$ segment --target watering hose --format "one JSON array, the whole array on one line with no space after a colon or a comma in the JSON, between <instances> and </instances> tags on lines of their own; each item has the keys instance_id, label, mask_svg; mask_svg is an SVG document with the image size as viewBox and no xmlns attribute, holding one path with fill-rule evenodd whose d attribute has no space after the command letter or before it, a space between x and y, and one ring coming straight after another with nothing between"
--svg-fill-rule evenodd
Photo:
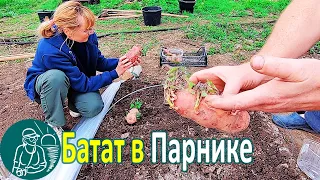
<instances>
[{"instance_id":1,"label":"watering hose","mask_svg":"<svg viewBox=\"0 0 320 180\"><path fill-rule=\"evenodd\" d=\"M97 35L97 38L100 38L114 35L123 34L140 33L158 32L167 31L176 30L178 30L184 27L182 25L181 27L165 28L161 29L147 30L138 30L130 31L114 32L101 35ZM11 45L15 44L18 45L33 44L39 42L37 41L30 41L22 42L24 41L18 42L10 42L14 39L10 38L12 39L8 39L1 41L1 38L0 41L0 45ZM19 38L13 38L16 39L21 39Z\"/></svg>"},{"instance_id":2,"label":"watering hose","mask_svg":"<svg viewBox=\"0 0 320 180\"><path fill-rule=\"evenodd\" d=\"M124 96L118 100L113 104L112 104L108 110L107 109L107 113L119 102L129 96L138 92L142 91L146 89L153 88L161 86L164 86L161 84L158 85L148 86L137 90L130 93Z\"/></svg>"}]
</instances>

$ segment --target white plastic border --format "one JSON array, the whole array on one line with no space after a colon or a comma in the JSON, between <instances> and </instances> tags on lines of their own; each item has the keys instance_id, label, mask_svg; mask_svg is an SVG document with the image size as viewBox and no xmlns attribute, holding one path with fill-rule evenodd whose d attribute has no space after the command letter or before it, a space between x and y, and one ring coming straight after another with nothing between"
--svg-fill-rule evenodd
<instances>
[{"instance_id":1,"label":"white plastic border","mask_svg":"<svg viewBox=\"0 0 320 180\"><path fill-rule=\"evenodd\" d=\"M76 138L71 140L69 143L76 145L77 141L82 138L89 139L93 139L100 125L109 109L110 106L116 94L119 89L122 82L123 81L118 81L120 82L115 82L109 85L109 86L101 95L104 103L104 107L102 111L96 116L92 118L82 118L79 123L77 123L73 129L71 130L76 132ZM82 164L80 164L76 161L71 164L63 164L61 161L61 157L60 160L57 165L55 169L48 175L45 177L41 179L46 180L72 180L76 179L78 175L81 168Z\"/></svg>"}]
</instances>

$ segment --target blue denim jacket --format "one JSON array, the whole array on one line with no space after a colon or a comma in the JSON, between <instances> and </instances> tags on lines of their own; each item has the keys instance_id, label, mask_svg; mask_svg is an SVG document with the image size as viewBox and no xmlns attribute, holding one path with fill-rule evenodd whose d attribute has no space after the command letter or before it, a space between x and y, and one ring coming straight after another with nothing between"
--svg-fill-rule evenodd
<instances>
[{"instance_id":1,"label":"blue denim jacket","mask_svg":"<svg viewBox=\"0 0 320 180\"><path fill-rule=\"evenodd\" d=\"M86 45L87 49L86 55L90 58L91 63L89 64L92 66L85 68L91 68L95 70L103 72L102 74L88 77L82 72L81 72L77 66L76 57L68 46L64 42L64 40L61 33L57 33L52 37L48 38L44 38L39 41L34 60L33 59L32 66L28 69L24 86L26 92L28 97L33 101L35 97L35 86L36 78L40 75L48 70L55 69L63 71L69 79L70 83L72 89L79 92L89 92L96 91L102 87L111 84L114 79L118 78L118 75L115 69L117 67L119 59L117 58L106 58L103 56L98 48L98 43L96 34L90 35Z\"/></svg>"}]
</instances>

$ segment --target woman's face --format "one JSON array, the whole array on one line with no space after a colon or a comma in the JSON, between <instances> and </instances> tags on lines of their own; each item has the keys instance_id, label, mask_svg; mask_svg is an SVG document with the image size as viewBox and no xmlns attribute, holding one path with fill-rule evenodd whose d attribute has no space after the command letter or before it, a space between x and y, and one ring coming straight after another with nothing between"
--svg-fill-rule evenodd
<instances>
[{"instance_id":1,"label":"woman's face","mask_svg":"<svg viewBox=\"0 0 320 180\"><path fill-rule=\"evenodd\" d=\"M67 31L65 32L69 39L74 40L74 41L82 43L83 42L87 42L89 36L94 33L94 31L93 27L87 27L87 23L86 22L82 16L80 16L79 19L80 26L76 28L73 30Z\"/></svg>"}]
</instances>

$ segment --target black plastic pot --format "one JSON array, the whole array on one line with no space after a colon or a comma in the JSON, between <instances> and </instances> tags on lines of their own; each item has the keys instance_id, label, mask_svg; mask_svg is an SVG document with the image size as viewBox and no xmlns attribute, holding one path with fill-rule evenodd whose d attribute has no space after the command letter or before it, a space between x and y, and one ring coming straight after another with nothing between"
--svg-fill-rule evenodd
<instances>
[{"instance_id":1,"label":"black plastic pot","mask_svg":"<svg viewBox=\"0 0 320 180\"><path fill-rule=\"evenodd\" d=\"M53 16L54 12L55 11L51 11L45 10L43 11L39 11L37 12L39 17L40 22L43 22L47 16L50 20L52 16Z\"/></svg>"},{"instance_id":2,"label":"black plastic pot","mask_svg":"<svg viewBox=\"0 0 320 180\"><path fill-rule=\"evenodd\" d=\"M157 6L151 6L149 7L144 7L142 10L144 20L144 24L147 26L156 26L160 24L161 22L161 11L162 11L161 7Z\"/></svg>"},{"instance_id":3,"label":"black plastic pot","mask_svg":"<svg viewBox=\"0 0 320 180\"><path fill-rule=\"evenodd\" d=\"M193 13L194 9L194 6L196 2L195 0L179 0L179 4L180 12L186 11L192 13Z\"/></svg>"}]
</instances>

